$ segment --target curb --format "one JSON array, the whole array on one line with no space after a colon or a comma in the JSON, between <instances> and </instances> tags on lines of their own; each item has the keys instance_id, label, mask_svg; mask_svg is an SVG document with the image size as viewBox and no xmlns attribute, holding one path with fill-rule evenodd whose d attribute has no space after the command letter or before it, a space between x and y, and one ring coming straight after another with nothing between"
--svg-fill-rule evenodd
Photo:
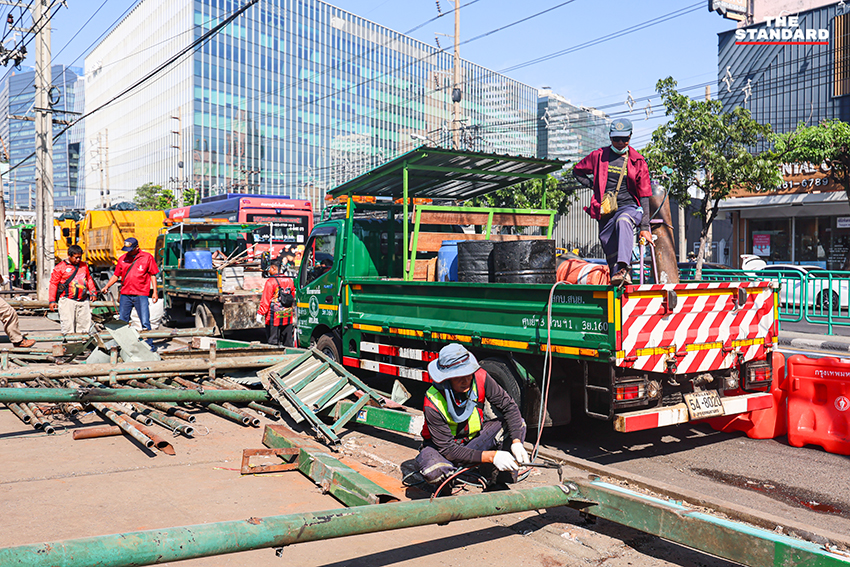
<instances>
[{"instance_id":1,"label":"curb","mask_svg":"<svg viewBox=\"0 0 850 567\"><path fill-rule=\"evenodd\" d=\"M850 353L850 344L841 342L835 342L826 340L822 341L813 339L793 338L784 338L780 336L777 345L801 349L829 350L838 351L844 353Z\"/></svg>"}]
</instances>

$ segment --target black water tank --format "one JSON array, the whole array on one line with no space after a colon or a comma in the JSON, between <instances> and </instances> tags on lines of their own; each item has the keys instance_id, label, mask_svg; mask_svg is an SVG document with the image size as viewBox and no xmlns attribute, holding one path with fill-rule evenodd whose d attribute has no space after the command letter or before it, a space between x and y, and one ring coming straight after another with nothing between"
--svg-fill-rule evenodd
<instances>
[{"instance_id":1,"label":"black water tank","mask_svg":"<svg viewBox=\"0 0 850 567\"><path fill-rule=\"evenodd\" d=\"M493 252L494 242L485 240L479 241L469 240L471 241L463 241L458 243L458 281L463 282L487 283L494 281L493 256Z\"/></svg>"},{"instance_id":2,"label":"black water tank","mask_svg":"<svg viewBox=\"0 0 850 567\"><path fill-rule=\"evenodd\" d=\"M556 275L555 260L555 247L554 240L520 240L516 241L495 242L493 254L495 277L495 283L523 283L554 284Z\"/></svg>"}]
</instances>

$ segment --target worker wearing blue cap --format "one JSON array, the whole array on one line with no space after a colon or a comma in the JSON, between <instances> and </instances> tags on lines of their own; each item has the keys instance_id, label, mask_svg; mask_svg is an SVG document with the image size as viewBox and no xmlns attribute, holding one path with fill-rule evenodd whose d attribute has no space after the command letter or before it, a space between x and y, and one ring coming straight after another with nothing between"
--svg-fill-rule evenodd
<instances>
[{"instance_id":1,"label":"worker wearing blue cap","mask_svg":"<svg viewBox=\"0 0 850 567\"><path fill-rule=\"evenodd\" d=\"M119 305L119 316L122 321L129 322L133 309L135 309L143 329L151 330L149 303L149 298L155 304L158 300L158 296L155 276L159 271L153 255L140 249L138 239L130 237L125 240L122 250L126 252L118 261L113 275L107 283L104 289L104 293L113 285L120 281L121 285ZM153 347L152 341L148 339L147 343Z\"/></svg>"},{"instance_id":2,"label":"worker wearing blue cap","mask_svg":"<svg viewBox=\"0 0 850 567\"><path fill-rule=\"evenodd\" d=\"M574 166L573 173L576 181L593 190L590 205L583 210L599 222L599 236L610 271L612 285L631 284L630 269L635 227L640 226L640 237L652 241L649 229L649 198L652 192L647 164L644 157L629 145L632 132L632 123L627 119L614 119L609 130L611 145L595 150Z\"/></svg>"}]
</instances>

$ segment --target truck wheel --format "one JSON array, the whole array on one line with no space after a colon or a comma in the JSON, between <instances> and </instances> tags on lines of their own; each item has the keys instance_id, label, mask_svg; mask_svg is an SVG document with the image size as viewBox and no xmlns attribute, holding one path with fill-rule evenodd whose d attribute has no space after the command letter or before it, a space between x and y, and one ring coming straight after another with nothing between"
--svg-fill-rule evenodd
<instances>
[{"instance_id":1,"label":"truck wheel","mask_svg":"<svg viewBox=\"0 0 850 567\"><path fill-rule=\"evenodd\" d=\"M341 346L333 334L328 333L321 336L316 343L315 348L336 362L340 364L342 363L341 354Z\"/></svg>"},{"instance_id":2,"label":"truck wheel","mask_svg":"<svg viewBox=\"0 0 850 567\"><path fill-rule=\"evenodd\" d=\"M215 333L220 336L221 332L210 307L206 303L198 303L195 309L195 328L212 327L216 327Z\"/></svg>"},{"instance_id":3,"label":"truck wheel","mask_svg":"<svg viewBox=\"0 0 850 567\"><path fill-rule=\"evenodd\" d=\"M486 370L490 375L511 397L517 404L520 409L522 409L522 395L520 387L520 378L512 367L503 360L494 358L488 358L480 362L480 366Z\"/></svg>"}]
</instances>

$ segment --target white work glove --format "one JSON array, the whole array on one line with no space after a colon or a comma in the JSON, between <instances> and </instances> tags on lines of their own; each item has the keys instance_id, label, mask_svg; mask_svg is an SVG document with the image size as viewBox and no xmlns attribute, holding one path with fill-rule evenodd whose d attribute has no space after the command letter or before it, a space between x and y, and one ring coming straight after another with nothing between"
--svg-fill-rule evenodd
<instances>
[{"instance_id":1,"label":"white work glove","mask_svg":"<svg viewBox=\"0 0 850 567\"><path fill-rule=\"evenodd\" d=\"M257 314L256 317L256 322L261 325L265 325L265 318L263 315Z\"/></svg>"},{"instance_id":2,"label":"white work glove","mask_svg":"<svg viewBox=\"0 0 850 567\"><path fill-rule=\"evenodd\" d=\"M499 471L518 470L519 466L513 456L508 452L499 450L495 452L495 455L493 459L493 463Z\"/></svg>"},{"instance_id":3,"label":"white work glove","mask_svg":"<svg viewBox=\"0 0 850 567\"><path fill-rule=\"evenodd\" d=\"M511 452L519 464L526 464L530 463L530 458L528 453L524 447L523 443L518 441L514 441L511 446Z\"/></svg>"}]
</instances>

